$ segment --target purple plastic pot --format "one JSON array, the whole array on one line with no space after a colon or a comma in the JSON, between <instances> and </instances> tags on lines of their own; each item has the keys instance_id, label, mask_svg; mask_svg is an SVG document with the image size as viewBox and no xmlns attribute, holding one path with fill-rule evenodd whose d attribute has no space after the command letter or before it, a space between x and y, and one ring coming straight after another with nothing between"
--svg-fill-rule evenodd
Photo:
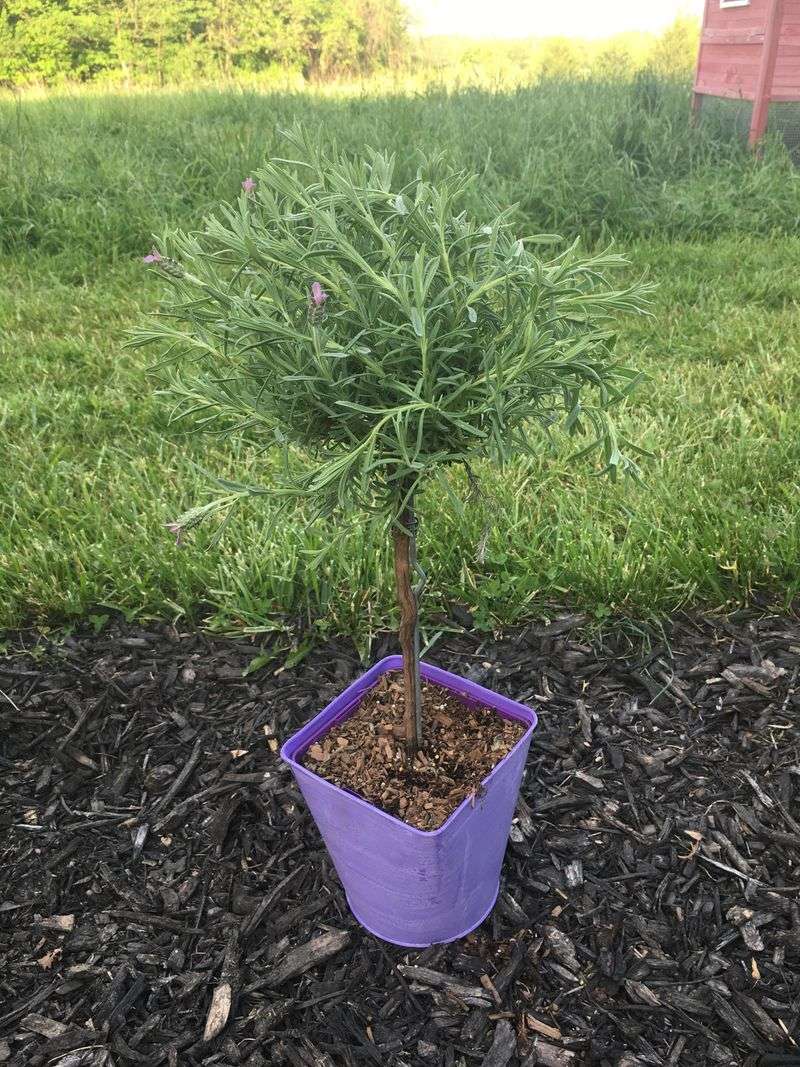
<instances>
[{"instance_id":1,"label":"purple plastic pot","mask_svg":"<svg viewBox=\"0 0 800 1067\"><path fill-rule=\"evenodd\" d=\"M343 886L352 912L365 929L385 940L406 947L420 948L461 938L477 927L490 912L498 895L501 864L532 734L537 724L537 714L524 706L441 669L422 663L422 677L496 711L502 717L522 721L528 727L521 739L485 779L483 793L474 803L466 799L437 831L423 832L384 812L353 793L333 785L297 762L306 749L357 709L364 694L383 674L402 668L402 657L390 656L376 664L284 744L280 755L290 766L324 840Z\"/></svg>"}]
</instances>

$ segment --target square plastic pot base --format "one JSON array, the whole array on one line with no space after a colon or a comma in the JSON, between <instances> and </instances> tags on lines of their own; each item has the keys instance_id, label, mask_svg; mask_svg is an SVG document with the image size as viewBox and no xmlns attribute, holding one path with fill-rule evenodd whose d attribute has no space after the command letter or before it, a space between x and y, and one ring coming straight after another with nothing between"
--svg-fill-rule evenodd
<instances>
[{"instance_id":1,"label":"square plastic pot base","mask_svg":"<svg viewBox=\"0 0 800 1067\"><path fill-rule=\"evenodd\" d=\"M358 913L345 891L345 895L351 912L358 922L367 932L380 939L401 947L416 949L428 948L432 944L444 944L459 940L471 933L491 914L499 894L499 882L489 905L480 917L467 928L460 931L453 936L446 939L441 939L435 942L415 943L402 942L393 938L389 939L378 931L371 928Z\"/></svg>"}]
</instances>

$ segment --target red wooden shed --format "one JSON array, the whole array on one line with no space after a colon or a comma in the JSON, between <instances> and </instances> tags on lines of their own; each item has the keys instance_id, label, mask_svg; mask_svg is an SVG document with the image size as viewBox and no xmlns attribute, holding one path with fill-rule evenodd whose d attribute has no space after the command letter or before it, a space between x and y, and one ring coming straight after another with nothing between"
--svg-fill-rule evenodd
<instances>
[{"instance_id":1,"label":"red wooden shed","mask_svg":"<svg viewBox=\"0 0 800 1067\"><path fill-rule=\"evenodd\" d=\"M765 132L770 104L800 101L800 0L706 0L694 88L693 111L697 111L704 95L753 101L749 135L750 144L755 145Z\"/></svg>"}]
</instances>

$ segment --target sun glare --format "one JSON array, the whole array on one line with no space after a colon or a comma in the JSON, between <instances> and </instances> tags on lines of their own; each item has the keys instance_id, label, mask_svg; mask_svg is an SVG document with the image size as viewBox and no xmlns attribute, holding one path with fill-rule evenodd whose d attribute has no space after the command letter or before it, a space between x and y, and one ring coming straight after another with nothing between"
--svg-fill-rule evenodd
<instances>
[{"instance_id":1,"label":"sun glare","mask_svg":"<svg viewBox=\"0 0 800 1067\"><path fill-rule=\"evenodd\" d=\"M679 15L701 16L703 0L649 0L645 4L638 0L608 0L604 4L593 0L562 0L557 4L546 3L542 0L493 0L492 4L483 0L412 0L409 4L415 19L415 30L423 35L458 34L480 38L517 38L561 35L585 38L601 38L628 31L660 32Z\"/></svg>"}]
</instances>

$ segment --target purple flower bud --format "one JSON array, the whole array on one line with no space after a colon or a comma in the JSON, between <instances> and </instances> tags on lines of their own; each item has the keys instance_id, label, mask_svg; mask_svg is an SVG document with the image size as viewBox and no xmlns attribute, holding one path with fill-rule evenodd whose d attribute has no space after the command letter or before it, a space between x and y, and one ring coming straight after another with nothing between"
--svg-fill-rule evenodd
<instances>
[{"instance_id":1,"label":"purple flower bud","mask_svg":"<svg viewBox=\"0 0 800 1067\"><path fill-rule=\"evenodd\" d=\"M165 524L165 526L175 537L175 542L177 547L181 547L182 540L183 528L180 523L174 522Z\"/></svg>"},{"instance_id":2,"label":"purple flower bud","mask_svg":"<svg viewBox=\"0 0 800 1067\"><path fill-rule=\"evenodd\" d=\"M242 188L246 194L252 193L255 188L256 184L252 177L247 177L241 184Z\"/></svg>"},{"instance_id":3,"label":"purple flower bud","mask_svg":"<svg viewBox=\"0 0 800 1067\"><path fill-rule=\"evenodd\" d=\"M320 282L316 281L311 284L309 301L310 305L313 309L320 309L328 298L328 295L323 288Z\"/></svg>"},{"instance_id":4,"label":"purple flower bud","mask_svg":"<svg viewBox=\"0 0 800 1067\"><path fill-rule=\"evenodd\" d=\"M143 262L147 264L157 263L161 262L163 258L156 248L154 246L151 253L144 257L143 258Z\"/></svg>"}]
</instances>

